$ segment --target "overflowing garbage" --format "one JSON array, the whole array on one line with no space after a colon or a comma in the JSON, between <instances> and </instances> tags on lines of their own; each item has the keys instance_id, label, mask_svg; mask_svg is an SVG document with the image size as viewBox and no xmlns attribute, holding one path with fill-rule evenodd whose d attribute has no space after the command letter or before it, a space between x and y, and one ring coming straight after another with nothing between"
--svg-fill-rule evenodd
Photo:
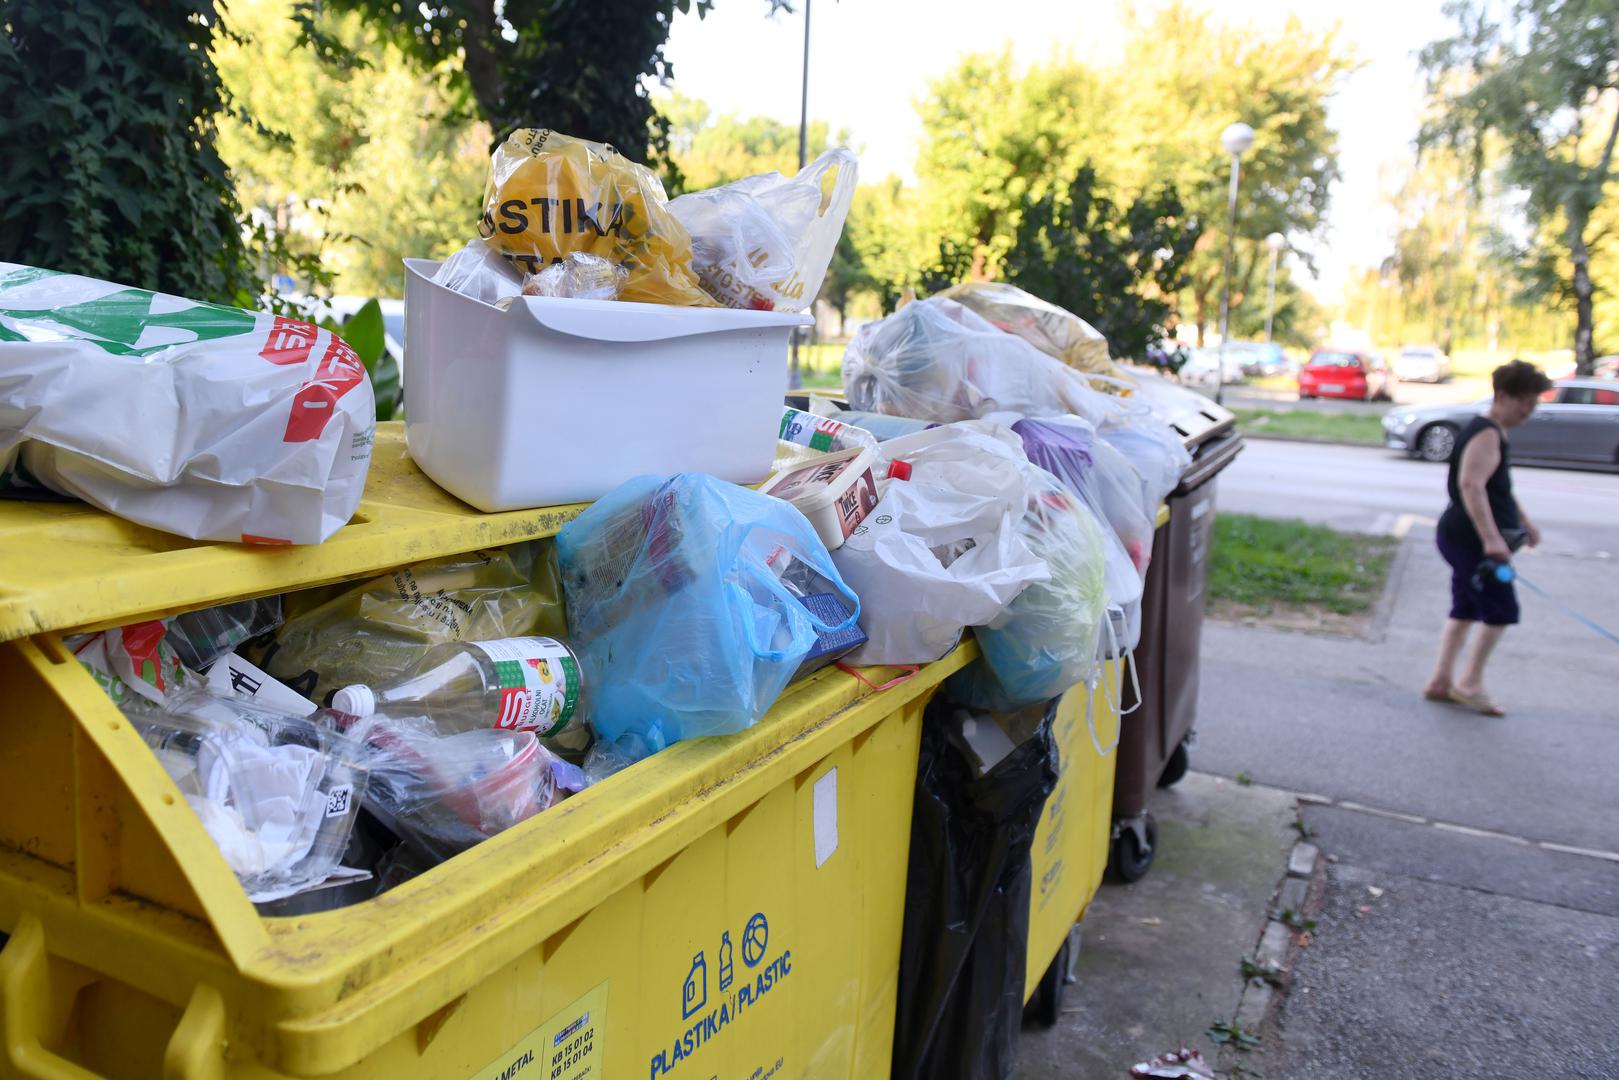
<instances>
[{"instance_id":1,"label":"overflowing garbage","mask_svg":"<svg viewBox=\"0 0 1619 1080\"><path fill-rule=\"evenodd\" d=\"M850 208L858 166L849 150L828 150L795 175L765 174L669 200L655 174L604 144L535 127L516 131L493 152L476 237L430 271L439 292L531 318L496 342L407 306L414 355L443 354L412 383L409 450L429 475L484 510L533 505L538 490L594 502L552 538L421 561L366 580L249 599L68 638L70 651L135 725L255 902L351 902L395 886L684 740L733 734L759 724L792 683L831 667L931 664L972 634L980 657L945 683L942 699L974 720L953 737L983 775L1031 734L994 718L1040 709L1135 647L1158 507L1189 467L1183 443L1162 419L1175 388L1119 375L1102 335L1080 317L1005 283L966 282L863 327L846 348L841 399L788 408L757 357L782 365L787 332L818 294ZM319 544L353 516L367 475L375 418L366 370L341 338L305 323L0 263L0 490L9 495L81 498L142 525L199 539L269 544ZM679 380L714 378L712 429L681 444L712 456L700 469L667 468L667 441L607 432L592 415L636 394L637 373L680 355ZM570 413L577 394L593 395L574 436L598 441L560 459L465 410L541 385ZM595 304L604 301L707 310L701 327ZM462 338L477 338L488 386L448 362ZM463 458L485 472L464 487L453 481ZM770 453L777 461L728 471L732 459Z\"/></svg>"}]
</instances>

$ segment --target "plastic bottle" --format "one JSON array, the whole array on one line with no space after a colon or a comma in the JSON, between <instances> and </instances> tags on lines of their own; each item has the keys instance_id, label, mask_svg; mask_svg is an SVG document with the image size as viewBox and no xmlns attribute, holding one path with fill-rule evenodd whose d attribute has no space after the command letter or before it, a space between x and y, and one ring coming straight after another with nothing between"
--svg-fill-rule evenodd
<instances>
[{"instance_id":1,"label":"plastic bottle","mask_svg":"<svg viewBox=\"0 0 1619 1080\"><path fill-rule=\"evenodd\" d=\"M361 718L379 712L391 715L427 715L443 735L489 727L533 731L542 739L564 749L583 749L589 740L582 705L582 678L576 656L564 643L549 637L524 637L492 641L447 643L429 649L415 667L397 684L377 689L360 683L338 690L331 701L333 710Z\"/></svg>"}]
</instances>

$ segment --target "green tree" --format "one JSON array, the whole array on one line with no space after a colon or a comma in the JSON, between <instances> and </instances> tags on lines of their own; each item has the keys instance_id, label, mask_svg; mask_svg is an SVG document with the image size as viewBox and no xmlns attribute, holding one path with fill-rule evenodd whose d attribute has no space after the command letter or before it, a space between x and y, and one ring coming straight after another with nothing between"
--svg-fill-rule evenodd
<instances>
[{"instance_id":1,"label":"green tree","mask_svg":"<svg viewBox=\"0 0 1619 1080\"><path fill-rule=\"evenodd\" d=\"M356 15L320 15L319 29L361 62L331 70L304 46L290 0L232 0L232 21L239 35L216 48L218 67L232 95L257 123L229 117L220 124L219 147L243 204L296 249L318 257L344 294L398 296L403 289L403 256L445 256L474 236L488 164L488 129L452 112L450 64L425 72Z\"/></svg>"},{"instance_id":2,"label":"green tree","mask_svg":"<svg viewBox=\"0 0 1619 1080\"><path fill-rule=\"evenodd\" d=\"M715 116L706 103L674 93L654 101L659 114L667 123L669 156L679 173L678 180L669 186L671 195L723 185L753 175L777 171L790 176L798 170L798 125L760 116L743 118L731 114ZM833 138L825 121L810 121L805 150L810 161L831 146L847 146L851 140L846 129Z\"/></svg>"},{"instance_id":3,"label":"green tree","mask_svg":"<svg viewBox=\"0 0 1619 1080\"><path fill-rule=\"evenodd\" d=\"M1107 337L1112 355L1144 361L1163 348L1172 299L1182 286L1186 261L1199 237L1200 225L1188 216L1172 184L1166 184L1121 206L1100 190L1095 169L1084 164L1064 191L1050 190L1021 214L1014 242L1004 260L1005 280L1058 305L1080 313Z\"/></svg>"},{"instance_id":4,"label":"green tree","mask_svg":"<svg viewBox=\"0 0 1619 1080\"><path fill-rule=\"evenodd\" d=\"M1283 232L1296 259L1313 269L1313 246L1323 237L1332 184L1339 178L1335 134L1328 125L1327 102L1356 63L1333 31L1310 31L1295 16L1269 31L1220 23L1210 14L1178 2L1166 5L1134 26L1124 52L1129 64L1115 72L1121 137L1107 171L1123 188L1140 190L1155 179L1173 178L1192 214L1207 225L1188 263L1186 298L1200 339L1217 317L1223 263L1229 159L1218 143L1221 131L1233 121L1247 121L1255 130L1254 146L1243 155L1232 293L1234 311L1257 290L1262 297L1269 253L1263 239L1272 232Z\"/></svg>"},{"instance_id":5,"label":"green tree","mask_svg":"<svg viewBox=\"0 0 1619 1080\"><path fill-rule=\"evenodd\" d=\"M221 24L221 6L211 0L157 0L141 4L89 0L71 5L43 0L8 0L0 14L0 138L7 151L0 158L0 258L94 276L204 300L247 304L259 290L229 177L216 149L215 120L229 105L210 50Z\"/></svg>"},{"instance_id":6,"label":"green tree","mask_svg":"<svg viewBox=\"0 0 1619 1080\"><path fill-rule=\"evenodd\" d=\"M319 8L356 12L431 70L450 62L456 69L455 84L468 111L488 124L497 143L519 127L540 126L611 144L635 159L664 159L668 145L668 124L654 109L646 88L647 80L667 84L674 72L663 51L675 12L706 14L714 0L438 0L417 5L398 0L306 0L300 5L309 36L327 57L341 64L352 62L352 54L319 25ZM791 10L786 0L767 0L770 11Z\"/></svg>"},{"instance_id":7,"label":"green tree","mask_svg":"<svg viewBox=\"0 0 1619 1080\"><path fill-rule=\"evenodd\" d=\"M1566 289L1575 311L1574 353L1577 372L1588 375L1595 357L1593 302L1597 289L1591 274L1593 218L1614 175L1614 149L1619 140L1619 109L1614 106L1619 84L1619 7L1605 0L1513 0L1504 6L1469 0L1453 0L1445 9L1458 26L1455 35L1429 45L1421 54L1437 116L1422 131L1419 144L1448 146L1482 174L1487 137L1498 138L1503 148L1500 172L1506 183L1524 194L1530 223L1543 234L1556 235L1568 262Z\"/></svg>"}]
</instances>

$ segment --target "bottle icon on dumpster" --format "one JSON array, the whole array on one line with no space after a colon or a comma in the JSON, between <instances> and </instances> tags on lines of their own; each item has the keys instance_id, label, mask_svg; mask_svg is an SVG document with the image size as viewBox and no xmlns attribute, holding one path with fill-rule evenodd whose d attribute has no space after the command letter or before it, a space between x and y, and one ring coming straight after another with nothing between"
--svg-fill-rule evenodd
<instances>
[{"instance_id":1,"label":"bottle icon on dumpster","mask_svg":"<svg viewBox=\"0 0 1619 1080\"><path fill-rule=\"evenodd\" d=\"M719 990L723 992L729 989L733 981L732 943L728 931L723 931L722 940L719 950L719 963L718 970Z\"/></svg>"},{"instance_id":2,"label":"bottle icon on dumpster","mask_svg":"<svg viewBox=\"0 0 1619 1080\"><path fill-rule=\"evenodd\" d=\"M689 1019L706 1005L706 962L703 951L699 950L694 957L692 965L683 987L682 997L683 1005L683 1019Z\"/></svg>"}]
</instances>

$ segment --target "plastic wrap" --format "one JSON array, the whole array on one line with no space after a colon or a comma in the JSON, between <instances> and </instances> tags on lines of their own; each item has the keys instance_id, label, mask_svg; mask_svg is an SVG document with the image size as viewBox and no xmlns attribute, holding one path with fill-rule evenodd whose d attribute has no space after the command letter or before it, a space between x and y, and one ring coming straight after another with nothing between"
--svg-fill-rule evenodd
<instances>
[{"instance_id":1,"label":"plastic wrap","mask_svg":"<svg viewBox=\"0 0 1619 1080\"><path fill-rule=\"evenodd\" d=\"M951 677L944 690L949 699L980 709L1006 711L1053 699L1094 675L1103 615L1108 601L1105 586L1106 548L1102 525L1052 474L1031 465L1028 469L1029 502L1018 528L1031 550L1048 564L1051 580L1028 585L996 620L973 631L981 650L981 660Z\"/></svg>"},{"instance_id":2,"label":"plastic wrap","mask_svg":"<svg viewBox=\"0 0 1619 1080\"><path fill-rule=\"evenodd\" d=\"M910 480L890 480L883 496L866 521L832 557L846 580L861 597L864 611L860 624L870 639L846 659L856 665L928 663L939 659L955 645L965 627L989 624L1031 583L1050 579L1046 564L1029 548L1017 525L1027 506L1026 462L1015 435L986 421L949 425L882 444L883 472L888 462L901 458L913 467Z\"/></svg>"},{"instance_id":3,"label":"plastic wrap","mask_svg":"<svg viewBox=\"0 0 1619 1080\"><path fill-rule=\"evenodd\" d=\"M936 421L920 420L877 413L848 410L836 410L829 414L829 418L868 432L880 442L918 433L937 426Z\"/></svg>"},{"instance_id":4,"label":"plastic wrap","mask_svg":"<svg viewBox=\"0 0 1619 1080\"><path fill-rule=\"evenodd\" d=\"M752 726L769 709L815 643L817 632L845 629L857 621L860 601L843 582L815 531L798 511L781 500L701 474L684 473L669 477L637 477L609 493L561 530L557 538L571 634L592 698L592 723L600 737L611 741L630 731L656 745L698 736L731 733ZM808 611L782 582L772 564L785 552L832 582L854 612L840 624L827 624Z\"/></svg>"},{"instance_id":5,"label":"plastic wrap","mask_svg":"<svg viewBox=\"0 0 1619 1080\"><path fill-rule=\"evenodd\" d=\"M64 643L113 701L121 706L143 700L162 705L170 694L195 682L196 677L184 667L176 651L166 639L167 630L163 622L155 620L64 639Z\"/></svg>"},{"instance_id":6,"label":"plastic wrap","mask_svg":"<svg viewBox=\"0 0 1619 1080\"><path fill-rule=\"evenodd\" d=\"M562 260L526 277L522 289L523 295L595 300L617 300L629 276L627 267L586 252L571 252Z\"/></svg>"},{"instance_id":7,"label":"plastic wrap","mask_svg":"<svg viewBox=\"0 0 1619 1080\"><path fill-rule=\"evenodd\" d=\"M1077 413L1099 424L1121 409L1118 399L1091 388L1081 376L1018 337L1008 334L953 300L937 297L911 303L880 321L862 326L846 349L842 369L844 392L853 409L946 423L1006 412L1038 417Z\"/></svg>"},{"instance_id":8,"label":"plastic wrap","mask_svg":"<svg viewBox=\"0 0 1619 1080\"><path fill-rule=\"evenodd\" d=\"M345 852L367 783L366 758L357 744L323 726L232 698L218 698L194 688L171 694L161 708L145 703L127 711L130 718L199 818L252 900L271 899L323 881L337 867Z\"/></svg>"},{"instance_id":9,"label":"plastic wrap","mask_svg":"<svg viewBox=\"0 0 1619 1080\"><path fill-rule=\"evenodd\" d=\"M820 290L847 216L857 184L857 161L850 150L839 148L824 152L791 178L778 172L750 176L730 184L677 197L669 205L670 212L680 220L692 237L694 268L704 289L720 303L733 308L798 312L808 310Z\"/></svg>"},{"instance_id":10,"label":"plastic wrap","mask_svg":"<svg viewBox=\"0 0 1619 1080\"><path fill-rule=\"evenodd\" d=\"M562 636L566 630L553 544L544 540L428 561L352 587L315 608L288 619L267 651L252 660L302 695L324 705L336 689L355 683L391 685L413 667L431 646L452 642L489 640L534 635Z\"/></svg>"},{"instance_id":11,"label":"plastic wrap","mask_svg":"<svg viewBox=\"0 0 1619 1080\"><path fill-rule=\"evenodd\" d=\"M1078 370L1109 375L1113 369L1105 337L1077 315L1010 284L999 282L964 282L937 294L966 306L1003 331L1016 335L1041 351Z\"/></svg>"},{"instance_id":12,"label":"plastic wrap","mask_svg":"<svg viewBox=\"0 0 1619 1080\"><path fill-rule=\"evenodd\" d=\"M184 664L195 670L205 670L220 657L233 651L237 646L279 627L283 622L280 596L271 596L194 611L176 616L167 622L167 640Z\"/></svg>"},{"instance_id":13,"label":"plastic wrap","mask_svg":"<svg viewBox=\"0 0 1619 1080\"><path fill-rule=\"evenodd\" d=\"M654 173L605 144L580 139L548 129L518 129L493 152L479 234L527 273L536 274L574 252L586 252L628 269L619 298L628 301L711 307L717 304L699 284L691 264L692 250L689 232L669 210L663 186Z\"/></svg>"},{"instance_id":14,"label":"plastic wrap","mask_svg":"<svg viewBox=\"0 0 1619 1080\"><path fill-rule=\"evenodd\" d=\"M368 765L367 808L420 853L441 862L547 809L558 797L556 762L531 731L483 728L442 736L427 718L390 718L378 715L356 722L346 734L365 745Z\"/></svg>"},{"instance_id":15,"label":"plastic wrap","mask_svg":"<svg viewBox=\"0 0 1619 1080\"><path fill-rule=\"evenodd\" d=\"M348 521L360 501L369 467L376 409L366 369L355 351L329 331L288 318L203 303L88 278L0 262L0 494L43 489L80 498L137 524L195 539L270 544L319 544Z\"/></svg>"},{"instance_id":16,"label":"plastic wrap","mask_svg":"<svg viewBox=\"0 0 1619 1080\"><path fill-rule=\"evenodd\" d=\"M433 282L488 304L505 307L524 290L524 275L502 256L498 250L482 239L474 239L441 263L432 278Z\"/></svg>"}]
</instances>

